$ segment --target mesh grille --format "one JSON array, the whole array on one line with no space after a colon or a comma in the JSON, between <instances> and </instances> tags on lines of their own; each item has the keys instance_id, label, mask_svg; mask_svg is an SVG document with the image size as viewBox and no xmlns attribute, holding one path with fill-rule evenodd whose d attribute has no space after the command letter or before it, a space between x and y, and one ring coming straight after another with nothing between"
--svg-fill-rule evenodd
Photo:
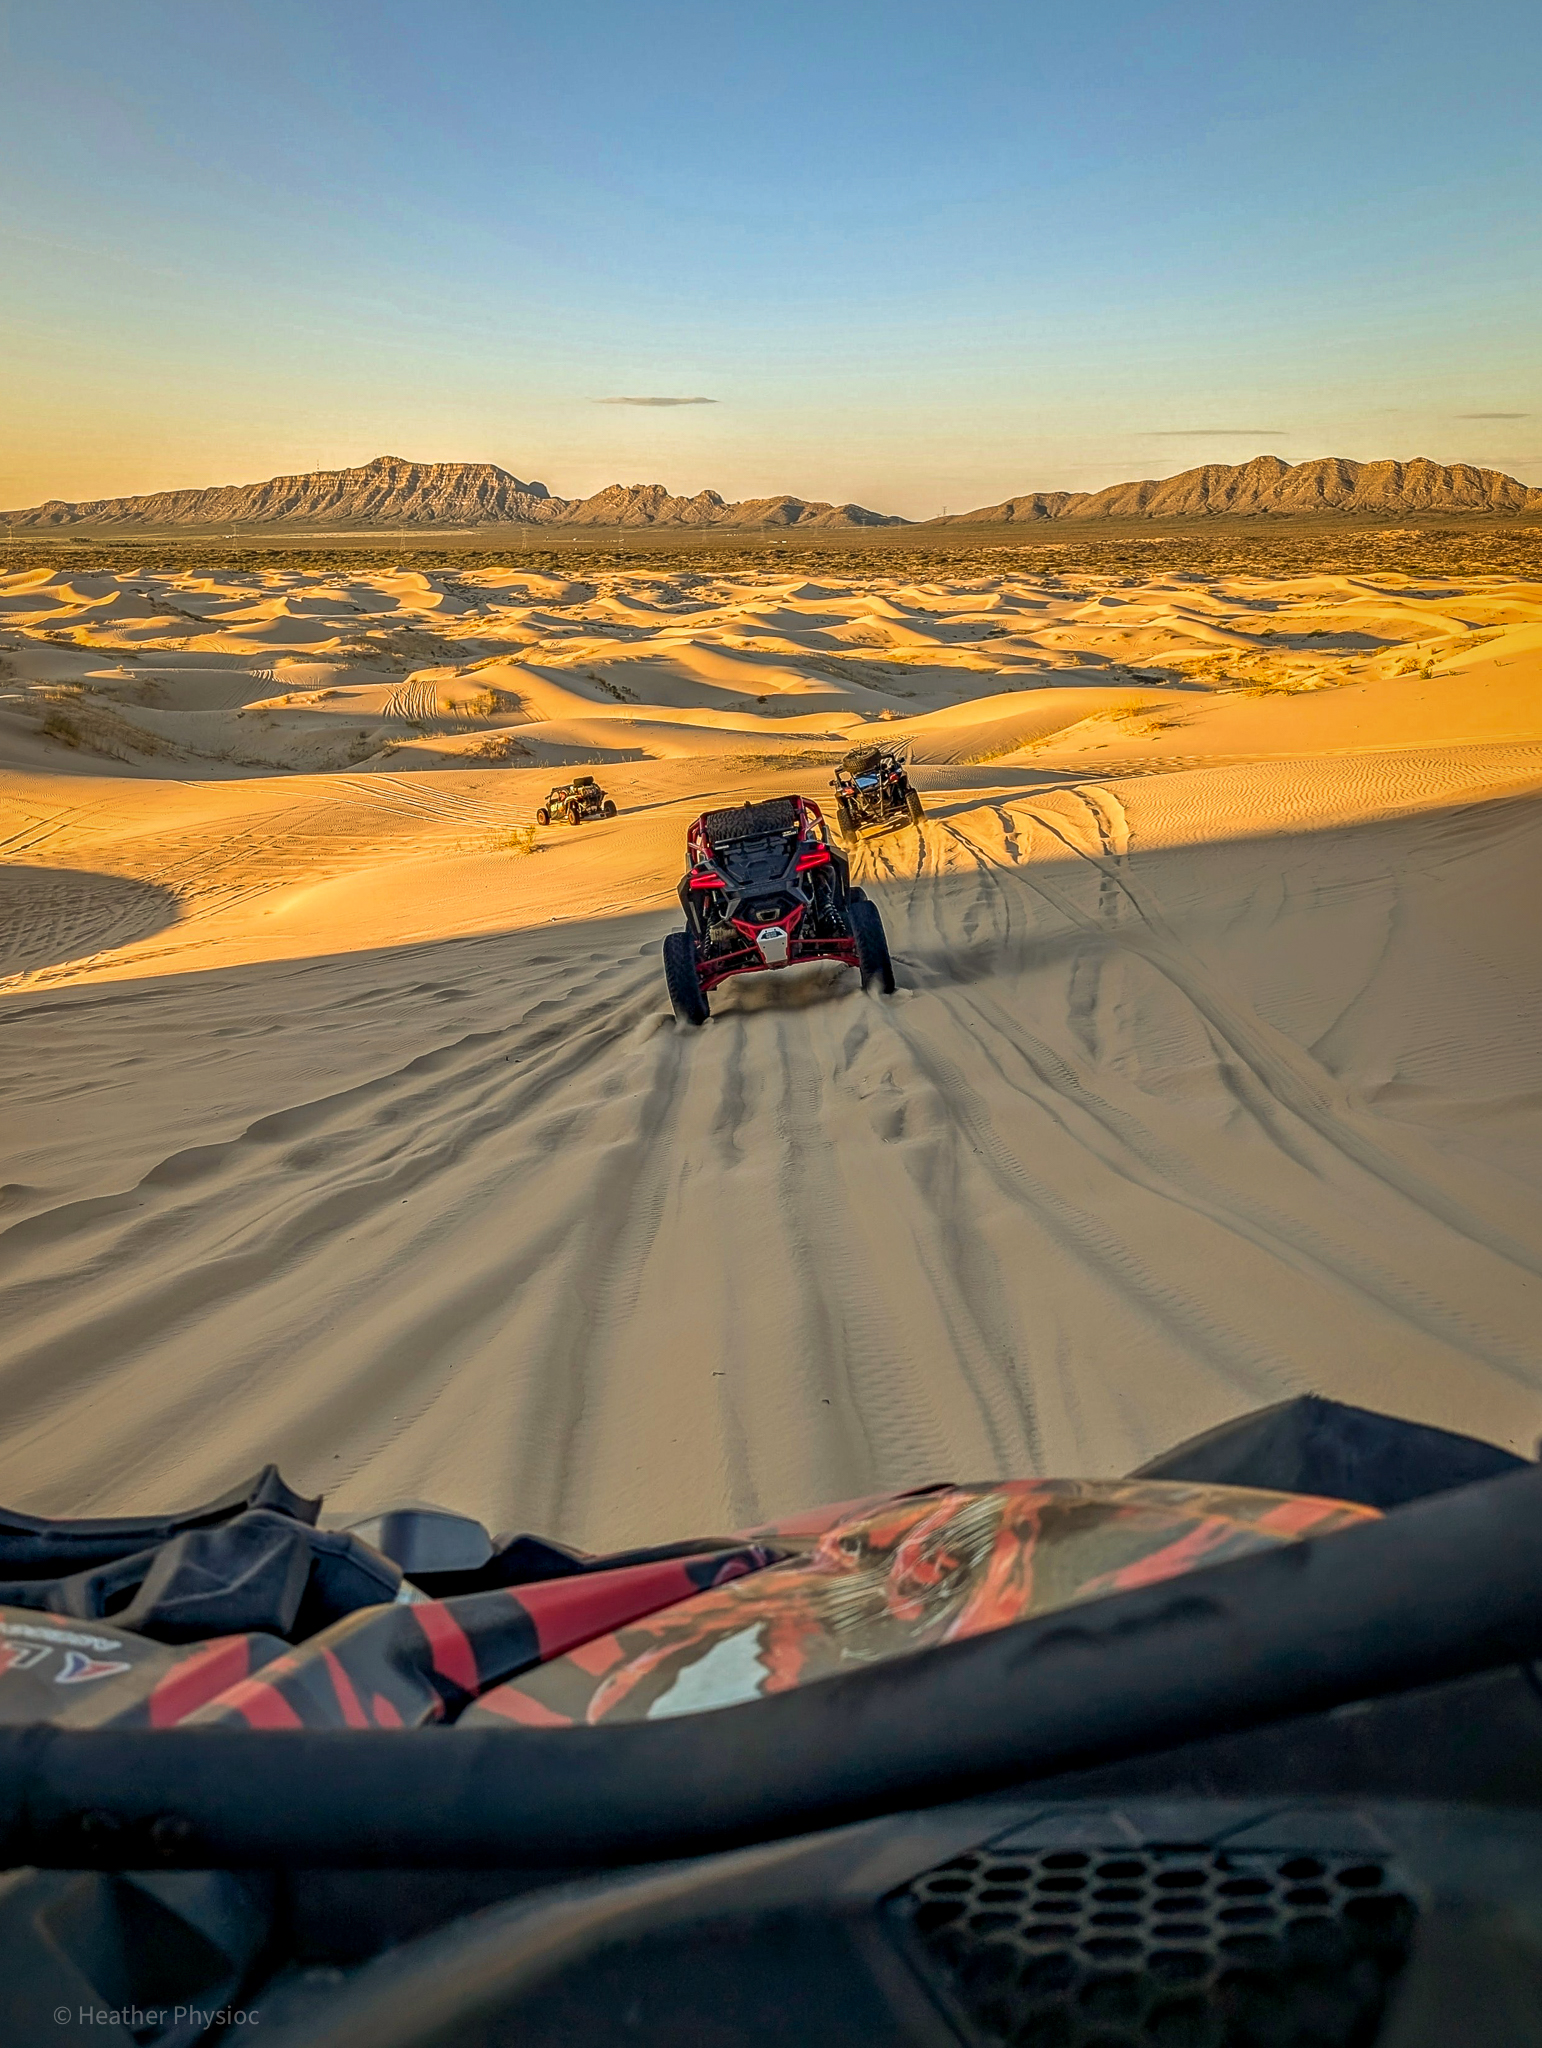
<instances>
[{"instance_id":1,"label":"mesh grille","mask_svg":"<svg viewBox=\"0 0 1542 2048\"><path fill-rule=\"evenodd\" d=\"M1416 1909L1388 1865L1361 1856L1141 1848L1128 1850L975 1851L924 1874L893 1900L923 1972L975 2041L1021 2048L1361 2048L1375 2037L1389 1981L1405 1961Z\"/></svg>"},{"instance_id":2,"label":"mesh grille","mask_svg":"<svg viewBox=\"0 0 1542 2048\"><path fill-rule=\"evenodd\" d=\"M715 845L757 837L778 834L799 828L797 807L791 798L775 798L759 803L705 813L702 823L709 844Z\"/></svg>"}]
</instances>

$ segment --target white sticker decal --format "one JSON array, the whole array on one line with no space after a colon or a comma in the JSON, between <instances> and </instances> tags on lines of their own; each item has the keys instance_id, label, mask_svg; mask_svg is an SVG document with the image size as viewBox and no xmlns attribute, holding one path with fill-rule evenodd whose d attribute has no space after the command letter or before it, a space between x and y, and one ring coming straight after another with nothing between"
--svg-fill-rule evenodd
<instances>
[{"instance_id":1,"label":"white sticker decal","mask_svg":"<svg viewBox=\"0 0 1542 2048\"><path fill-rule=\"evenodd\" d=\"M62 1665L54 1680L56 1684L84 1683L130 1671L133 1666L127 1662L96 1660L80 1651L71 1649L64 1653Z\"/></svg>"}]
</instances>

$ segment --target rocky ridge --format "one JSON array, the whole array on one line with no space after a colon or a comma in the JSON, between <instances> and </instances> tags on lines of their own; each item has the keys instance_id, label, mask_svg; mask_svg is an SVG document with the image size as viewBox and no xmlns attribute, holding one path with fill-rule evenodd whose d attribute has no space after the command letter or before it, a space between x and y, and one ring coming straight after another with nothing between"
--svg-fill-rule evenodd
<instances>
[{"instance_id":1,"label":"rocky ridge","mask_svg":"<svg viewBox=\"0 0 1542 2048\"><path fill-rule=\"evenodd\" d=\"M852 504L834 505L786 494L731 503L712 490L677 497L660 484L612 485L585 499L564 499L491 463L418 463L385 455L357 468L278 477L259 483L78 502L58 500L0 515L15 531L273 525L338 529L461 528L508 524L609 528L848 529L911 523ZM1542 512L1542 492L1500 472L1467 464L1441 465L1425 459L1364 463L1330 456L1292 465L1272 454L1237 465L1206 464L1167 478L1126 482L1095 492L1040 491L923 524L930 527L1302 514L1381 515Z\"/></svg>"},{"instance_id":2,"label":"rocky ridge","mask_svg":"<svg viewBox=\"0 0 1542 2048\"><path fill-rule=\"evenodd\" d=\"M342 529L408 526L449 528L503 524L552 524L613 527L670 526L747 528L883 526L905 522L852 504L837 506L785 495L730 504L710 490L688 498L671 495L662 485L614 485L584 500L556 498L541 482L525 482L492 463L418 463L384 455L360 467L274 478L257 484L181 490L84 502L53 501L0 516L17 529L264 525L321 526Z\"/></svg>"},{"instance_id":3,"label":"rocky ridge","mask_svg":"<svg viewBox=\"0 0 1542 2048\"><path fill-rule=\"evenodd\" d=\"M1118 520L1239 515L1478 513L1542 511L1542 489L1528 487L1503 473L1466 464L1440 465L1426 459L1364 463L1329 456L1293 465L1274 455L1263 455L1239 465L1207 464L1163 480L1148 479L1111 486L1094 493L1036 492L929 524L936 525L1030 524L1060 520Z\"/></svg>"}]
</instances>

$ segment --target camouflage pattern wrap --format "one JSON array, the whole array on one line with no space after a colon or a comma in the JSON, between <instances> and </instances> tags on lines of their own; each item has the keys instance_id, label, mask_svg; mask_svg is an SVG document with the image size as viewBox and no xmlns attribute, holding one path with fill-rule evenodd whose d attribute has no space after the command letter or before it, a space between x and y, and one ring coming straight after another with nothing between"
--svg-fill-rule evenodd
<instances>
[{"instance_id":1,"label":"camouflage pattern wrap","mask_svg":"<svg viewBox=\"0 0 1542 2048\"><path fill-rule=\"evenodd\" d=\"M664 1717L737 1703L1235 1558L1265 1546L1328 1534L1376 1517L1376 1510L1340 1502L1239 1488L1155 1482L1038 1480L981 1486L949 1486L835 1514L799 1516L754 1534L782 1545L808 1543L801 1556L605 1635L485 1694L462 1716L462 1724L574 1725Z\"/></svg>"}]
</instances>

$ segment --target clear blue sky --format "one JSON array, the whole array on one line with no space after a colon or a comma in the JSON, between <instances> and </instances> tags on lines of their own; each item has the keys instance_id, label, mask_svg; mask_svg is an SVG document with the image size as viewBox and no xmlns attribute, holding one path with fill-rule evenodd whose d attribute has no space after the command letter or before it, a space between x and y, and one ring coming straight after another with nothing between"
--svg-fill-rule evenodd
<instances>
[{"instance_id":1,"label":"clear blue sky","mask_svg":"<svg viewBox=\"0 0 1542 2048\"><path fill-rule=\"evenodd\" d=\"M1542 7L1534 0L1188 0L1188 4L735 0L547 0L0 0L0 505L253 478L393 452L423 459L487 458L574 496L619 479L747 495L787 489L924 516L1046 486L1083 487L1261 452L1471 459L1542 482ZM602 404L619 397L712 398L695 406Z\"/></svg>"}]
</instances>

